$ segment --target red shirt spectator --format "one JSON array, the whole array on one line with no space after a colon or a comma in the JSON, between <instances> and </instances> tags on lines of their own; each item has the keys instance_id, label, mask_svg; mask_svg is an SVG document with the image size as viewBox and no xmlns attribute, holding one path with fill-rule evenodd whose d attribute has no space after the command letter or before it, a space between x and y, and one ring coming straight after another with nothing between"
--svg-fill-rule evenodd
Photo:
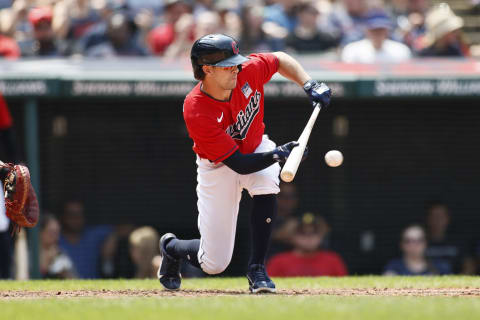
<instances>
[{"instance_id":1,"label":"red shirt spectator","mask_svg":"<svg viewBox=\"0 0 480 320\"><path fill-rule=\"evenodd\" d=\"M313 215L312 213L305 213L299 222L291 240L293 246L293 250L289 252L281 253L271 258L267 265L267 271L270 276L277 277L323 276L343 276L347 275L347 269L341 257L335 252L319 249L324 241L325 237L329 232L329 227L326 221L322 217Z\"/></svg>"},{"instance_id":2,"label":"red shirt spectator","mask_svg":"<svg viewBox=\"0 0 480 320\"><path fill-rule=\"evenodd\" d=\"M147 37L147 41L153 54L158 55L164 55L167 49L175 40L177 32L183 32L185 31L175 30L175 26L183 15L187 15L191 13L192 9L191 5L187 1L181 0L168 0L165 9L165 23L151 30ZM194 37L193 28L188 27L190 30L188 37L193 43Z\"/></svg>"},{"instance_id":3,"label":"red shirt spectator","mask_svg":"<svg viewBox=\"0 0 480 320\"><path fill-rule=\"evenodd\" d=\"M3 57L9 59L15 59L19 57L20 55L20 51L19 47L16 42L16 41L11 38L4 36L0 34L0 57Z\"/></svg>"},{"instance_id":4,"label":"red shirt spectator","mask_svg":"<svg viewBox=\"0 0 480 320\"><path fill-rule=\"evenodd\" d=\"M302 255L292 251L279 254L272 258L267 265L267 271L270 276L275 277L290 277L313 276L343 276L347 275L347 269L341 257L334 252L328 251L320 251L307 255Z\"/></svg>"},{"instance_id":5,"label":"red shirt spectator","mask_svg":"<svg viewBox=\"0 0 480 320\"><path fill-rule=\"evenodd\" d=\"M175 34L174 25L170 24L166 24L158 27L152 30L148 35L148 42L150 46L152 52L157 55L163 55L169 45L173 42L175 38Z\"/></svg>"}]
</instances>

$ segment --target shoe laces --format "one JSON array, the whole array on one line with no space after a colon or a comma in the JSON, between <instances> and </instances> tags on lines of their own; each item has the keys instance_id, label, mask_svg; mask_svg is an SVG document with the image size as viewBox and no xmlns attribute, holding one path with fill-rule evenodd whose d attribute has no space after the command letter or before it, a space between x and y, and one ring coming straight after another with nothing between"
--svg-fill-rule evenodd
<instances>
[{"instance_id":1,"label":"shoe laces","mask_svg":"<svg viewBox=\"0 0 480 320\"><path fill-rule=\"evenodd\" d=\"M251 265L251 273L253 274L255 281L263 281L267 282L270 281L265 269L265 266L260 264L255 264L257 265Z\"/></svg>"}]
</instances>

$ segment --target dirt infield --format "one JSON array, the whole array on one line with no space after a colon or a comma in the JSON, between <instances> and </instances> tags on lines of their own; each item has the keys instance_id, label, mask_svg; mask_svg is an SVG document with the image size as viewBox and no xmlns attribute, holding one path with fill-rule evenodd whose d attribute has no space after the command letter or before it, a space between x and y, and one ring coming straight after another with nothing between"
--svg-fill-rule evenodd
<instances>
[{"instance_id":1,"label":"dirt infield","mask_svg":"<svg viewBox=\"0 0 480 320\"><path fill-rule=\"evenodd\" d=\"M236 290L183 290L174 292L161 290L107 290L86 290L64 291L0 291L0 300L11 299L26 299L49 298L55 297L60 298L94 297L103 298L136 297L198 297L221 296L229 296L250 295L248 291ZM476 297L480 296L480 288L470 288L437 288L415 289L404 288L400 289L384 288L356 288L334 289L313 289L291 290L279 290L275 295L288 296L318 296L323 295L346 296L437 296L454 297L465 296Z\"/></svg>"}]
</instances>

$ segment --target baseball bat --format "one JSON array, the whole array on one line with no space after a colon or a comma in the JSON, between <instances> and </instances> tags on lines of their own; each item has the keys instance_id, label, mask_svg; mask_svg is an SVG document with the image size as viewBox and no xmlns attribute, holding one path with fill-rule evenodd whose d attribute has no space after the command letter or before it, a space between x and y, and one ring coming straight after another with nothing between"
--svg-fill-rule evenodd
<instances>
[{"instance_id":1,"label":"baseball bat","mask_svg":"<svg viewBox=\"0 0 480 320\"><path fill-rule=\"evenodd\" d=\"M321 108L321 104L317 103L303 131L298 140L299 145L294 148L291 152L286 161L280 174L281 178L284 182L291 182L295 176L302 158L309 139L311 132Z\"/></svg>"}]
</instances>

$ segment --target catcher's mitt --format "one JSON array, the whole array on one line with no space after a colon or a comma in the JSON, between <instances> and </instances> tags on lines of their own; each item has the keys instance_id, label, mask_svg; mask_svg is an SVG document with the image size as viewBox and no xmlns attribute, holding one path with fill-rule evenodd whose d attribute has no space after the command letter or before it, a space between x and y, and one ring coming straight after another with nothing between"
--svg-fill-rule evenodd
<instances>
[{"instance_id":1,"label":"catcher's mitt","mask_svg":"<svg viewBox=\"0 0 480 320\"><path fill-rule=\"evenodd\" d=\"M39 207L36 195L30 180L30 174L28 168L22 165L16 165L0 162L0 177L3 182L4 186L6 213L7 217L13 221L13 234L19 231L21 227L34 227L38 221L39 213Z\"/></svg>"}]
</instances>

